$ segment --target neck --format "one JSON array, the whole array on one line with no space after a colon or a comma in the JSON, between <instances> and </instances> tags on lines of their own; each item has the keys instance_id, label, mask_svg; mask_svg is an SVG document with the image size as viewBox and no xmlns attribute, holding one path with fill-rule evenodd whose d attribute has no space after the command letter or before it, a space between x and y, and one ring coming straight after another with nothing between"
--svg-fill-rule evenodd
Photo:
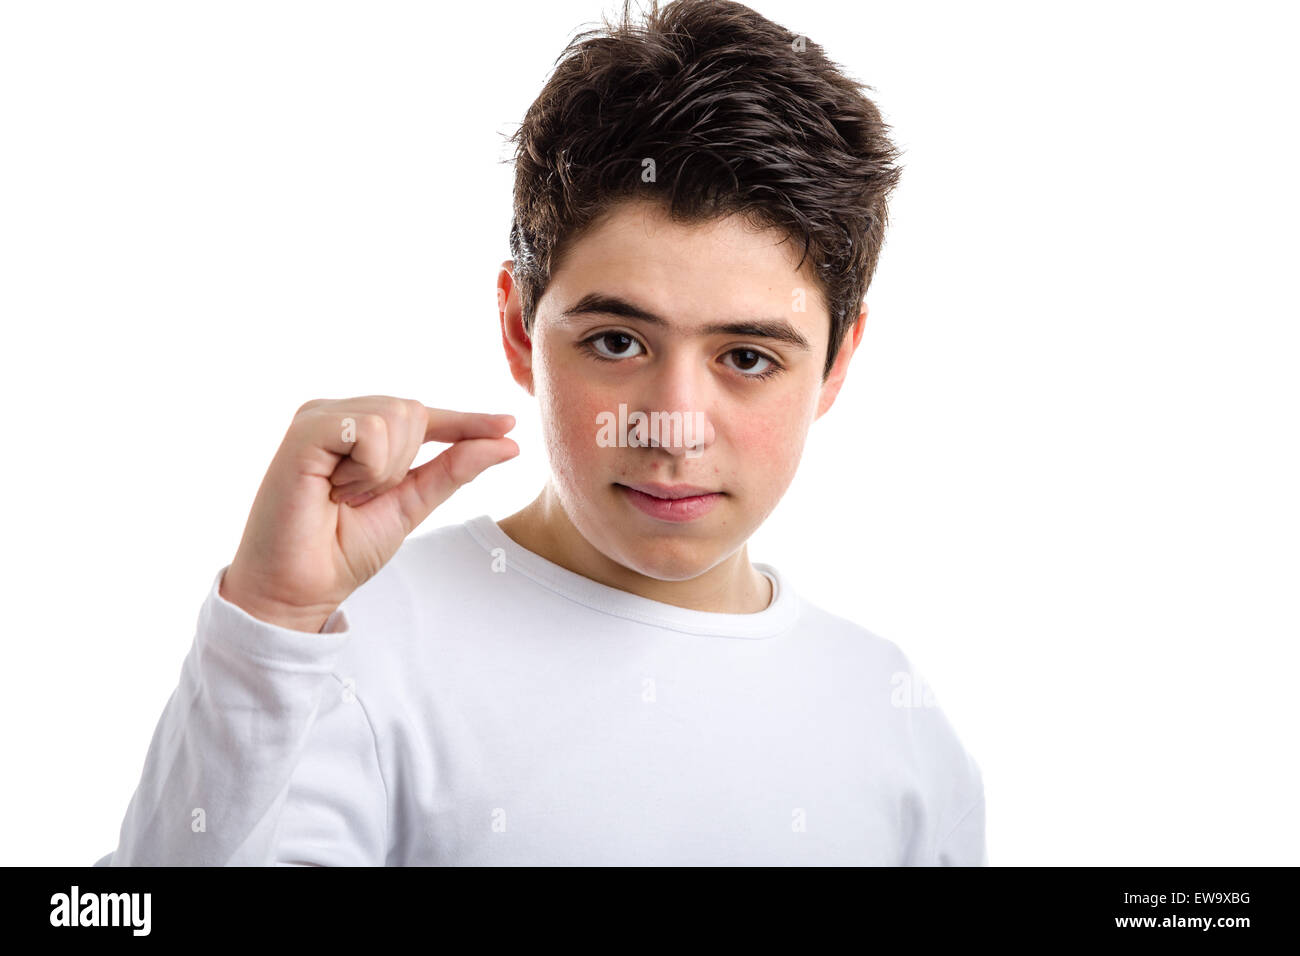
<instances>
[{"instance_id":1,"label":"neck","mask_svg":"<svg viewBox=\"0 0 1300 956\"><path fill-rule=\"evenodd\" d=\"M768 607L774 595L771 580L750 565L745 545L716 565L694 578L680 581L666 581L644 575L613 560L593 546L575 527L548 482L537 498L523 509L497 523L502 531L520 546L566 569L602 584L659 602L694 610L739 614L756 613Z\"/></svg>"}]
</instances>

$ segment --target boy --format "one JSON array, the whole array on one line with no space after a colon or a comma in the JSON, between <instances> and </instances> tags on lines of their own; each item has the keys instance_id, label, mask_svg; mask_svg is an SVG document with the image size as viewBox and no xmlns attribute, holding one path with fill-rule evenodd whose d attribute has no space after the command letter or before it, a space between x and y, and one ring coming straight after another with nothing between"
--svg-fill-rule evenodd
<instances>
[{"instance_id":1,"label":"boy","mask_svg":"<svg viewBox=\"0 0 1300 956\"><path fill-rule=\"evenodd\" d=\"M488 515L407 538L460 484L516 454L512 417L452 412L386 396L308 402L297 412L259 490L235 559L214 578L181 679L160 720L110 864L611 865L986 865L982 775L939 710L910 688L912 667L896 645L800 599L777 567L749 562L745 543L790 486L809 426L833 404L865 325L863 298L879 253L897 156L876 108L812 45L738 4L679 0L646 20L577 37L518 130L512 254L497 279L503 347L514 379L538 399L553 477L533 503L497 524ZM410 471L422 443L451 443L436 459Z\"/></svg>"}]
</instances>

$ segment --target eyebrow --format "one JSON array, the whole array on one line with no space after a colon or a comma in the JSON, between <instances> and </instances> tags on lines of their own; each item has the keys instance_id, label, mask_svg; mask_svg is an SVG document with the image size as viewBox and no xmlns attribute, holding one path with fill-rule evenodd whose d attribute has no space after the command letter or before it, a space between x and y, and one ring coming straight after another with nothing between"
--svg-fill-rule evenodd
<instances>
[{"instance_id":1,"label":"eyebrow","mask_svg":"<svg viewBox=\"0 0 1300 956\"><path fill-rule=\"evenodd\" d=\"M751 319L742 321L710 323L697 327L697 335L729 334L773 339L800 350L811 351L811 346L805 336L783 319ZM560 321L567 321L582 315L596 314L611 315L637 320L663 328L671 328L672 324L660 316L617 296L593 292L585 295L574 305L560 313Z\"/></svg>"}]
</instances>

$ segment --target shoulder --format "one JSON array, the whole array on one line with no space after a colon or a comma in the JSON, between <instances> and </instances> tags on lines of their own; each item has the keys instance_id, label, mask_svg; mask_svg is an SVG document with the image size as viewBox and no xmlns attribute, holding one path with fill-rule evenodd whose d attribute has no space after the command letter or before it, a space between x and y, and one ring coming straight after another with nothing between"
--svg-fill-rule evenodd
<instances>
[{"instance_id":1,"label":"shoulder","mask_svg":"<svg viewBox=\"0 0 1300 956\"><path fill-rule=\"evenodd\" d=\"M917 791L939 828L955 825L983 801L983 782L980 767L943 707L937 692L902 645L844 617L803 602L803 634L823 646L823 652L833 657L836 684L847 687L856 697L863 732L874 736L877 746L872 748L883 765L893 766L906 787Z\"/></svg>"},{"instance_id":2,"label":"shoulder","mask_svg":"<svg viewBox=\"0 0 1300 956\"><path fill-rule=\"evenodd\" d=\"M834 657L837 667L850 669L858 678L870 681L895 679L896 675L910 673L911 663L900 646L893 641L844 616L833 613L800 597L799 639Z\"/></svg>"}]
</instances>

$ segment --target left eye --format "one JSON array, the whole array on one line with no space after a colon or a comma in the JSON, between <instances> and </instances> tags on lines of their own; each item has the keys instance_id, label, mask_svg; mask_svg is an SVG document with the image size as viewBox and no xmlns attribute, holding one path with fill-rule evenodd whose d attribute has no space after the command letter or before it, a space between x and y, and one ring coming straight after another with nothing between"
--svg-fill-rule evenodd
<instances>
[{"instance_id":1,"label":"left eye","mask_svg":"<svg viewBox=\"0 0 1300 956\"><path fill-rule=\"evenodd\" d=\"M727 354L731 356L746 356L744 363L746 367L738 367L737 370L750 375L760 375L776 363L757 351L742 348L733 350ZM767 366L755 369L751 366L755 362L766 362Z\"/></svg>"},{"instance_id":2,"label":"left eye","mask_svg":"<svg viewBox=\"0 0 1300 956\"><path fill-rule=\"evenodd\" d=\"M624 343L624 347L628 344L640 345L633 337L622 333L614 332L612 333L605 333L594 337L587 341L595 348L597 343L603 343L611 339L619 340ZM607 358L620 358L629 357L629 353L625 352L616 352L613 354L608 354L600 349L596 348L597 353ZM633 356L641 353L631 353Z\"/></svg>"}]
</instances>

